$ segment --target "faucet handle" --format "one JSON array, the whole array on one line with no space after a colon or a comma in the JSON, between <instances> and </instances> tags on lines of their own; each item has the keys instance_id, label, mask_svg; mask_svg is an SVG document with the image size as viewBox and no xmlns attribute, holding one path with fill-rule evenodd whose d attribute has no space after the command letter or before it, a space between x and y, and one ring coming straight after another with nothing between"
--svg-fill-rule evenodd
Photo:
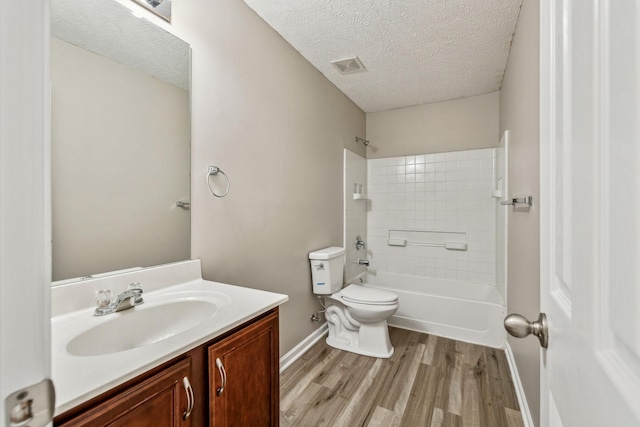
<instances>
[{"instance_id":1,"label":"faucet handle","mask_svg":"<svg viewBox=\"0 0 640 427\"><path fill-rule=\"evenodd\" d=\"M96 304L99 309L103 309L108 306L112 302L113 298L113 294L111 290L107 289L104 289L96 291L95 296L95 302Z\"/></svg>"},{"instance_id":2,"label":"faucet handle","mask_svg":"<svg viewBox=\"0 0 640 427\"><path fill-rule=\"evenodd\" d=\"M134 294L134 305L138 305L143 303L144 301L142 296L143 290L140 282L134 282L129 285L127 289L132 291Z\"/></svg>"},{"instance_id":3,"label":"faucet handle","mask_svg":"<svg viewBox=\"0 0 640 427\"><path fill-rule=\"evenodd\" d=\"M130 290L138 291L143 292L140 282L134 282L130 284L127 289Z\"/></svg>"}]
</instances>

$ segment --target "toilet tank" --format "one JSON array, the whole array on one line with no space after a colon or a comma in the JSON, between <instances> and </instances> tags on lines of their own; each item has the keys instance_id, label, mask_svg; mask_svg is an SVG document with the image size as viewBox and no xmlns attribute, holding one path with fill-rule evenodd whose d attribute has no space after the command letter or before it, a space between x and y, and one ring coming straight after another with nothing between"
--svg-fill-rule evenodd
<instances>
[{"instance_id":1,"label":"toilet tank","mask_svg":"<svg viewBox=\"0 0 640 427\"><path fill-rule=\"evenodd\" d=\"M344 259L345 249L340 247L329 247L309 253L309 257L311 266L313 287L313 293L319 295L329 295L338 291L342 288L343 280Z\"/></svg>"}]
</instances>

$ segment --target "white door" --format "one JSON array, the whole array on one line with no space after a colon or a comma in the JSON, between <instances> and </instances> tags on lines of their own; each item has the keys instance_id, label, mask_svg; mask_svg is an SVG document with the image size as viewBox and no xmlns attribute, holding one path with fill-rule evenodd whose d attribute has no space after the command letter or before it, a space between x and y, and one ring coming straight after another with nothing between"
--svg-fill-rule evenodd
<instances>
[{"instance_id":1,"label":"white door","mask_svg":"<svg viewBox=\"0 0 640 427\"><path fill-rule=\"evenodd\" d=\"M14 424L33 415L40 418L28 423L32 427L48 423L49 399L46 394L48 387L43 381L50 376L50 355L49 344L50 310L49 296L51 247L49 185L49 24L48 1L38 0L0 0L0 393L0 425L9 426L10 415L14 416ZM36 384L42 385L35 390L27 388Z\"/></svg>"},{"instance_id":2,"label":"white door","mask_svg":"<svg viewBox=\"0 0 640 427\"><path fill-rule=\"evenodd\" d=\"M541 6L541 305L549 320L549 347L541 352L541 426L618 427L640 426L640 50L640 3L636 0L542 0Z\"/></svg>"}]
</instances>

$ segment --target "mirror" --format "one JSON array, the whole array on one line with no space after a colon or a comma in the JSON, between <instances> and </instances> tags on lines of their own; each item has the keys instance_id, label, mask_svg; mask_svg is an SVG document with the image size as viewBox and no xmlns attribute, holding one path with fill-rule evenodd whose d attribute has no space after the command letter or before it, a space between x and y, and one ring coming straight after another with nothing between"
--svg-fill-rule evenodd
<instances>
[{"instance_id":1,"label":"mirror","mask_svg":"<svg viewBox=\"0 0 640 427\"><path fill-rule=\"evenodd\" d=\"M155 265L190 259L190 205L177 206L177 202L190 202L190 49L188 44L147 20L134 16L131 10L113 0L52 0L51 10L52 22L51 68L52 90L52 241L53 249L52 281L57 281L125 269Z\"/></svg>"}]
</instances>

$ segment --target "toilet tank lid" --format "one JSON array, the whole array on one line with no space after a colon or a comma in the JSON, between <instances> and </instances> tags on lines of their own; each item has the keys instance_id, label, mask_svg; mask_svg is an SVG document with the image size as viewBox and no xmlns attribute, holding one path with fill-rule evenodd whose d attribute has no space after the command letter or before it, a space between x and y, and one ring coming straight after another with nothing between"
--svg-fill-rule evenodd
<instances>
[{"instance_id":1,"label":"toilet tank lid","mask_svg":"<svg viewBox=\"0 0 640 427\"><path fill-rule=\"evenodd\" d=\"M309 253L309 260L327 260L335 258L341 256L345 253L345 249L341 247L330 247L322 249Z\"/></svg>"}]
</instances>

